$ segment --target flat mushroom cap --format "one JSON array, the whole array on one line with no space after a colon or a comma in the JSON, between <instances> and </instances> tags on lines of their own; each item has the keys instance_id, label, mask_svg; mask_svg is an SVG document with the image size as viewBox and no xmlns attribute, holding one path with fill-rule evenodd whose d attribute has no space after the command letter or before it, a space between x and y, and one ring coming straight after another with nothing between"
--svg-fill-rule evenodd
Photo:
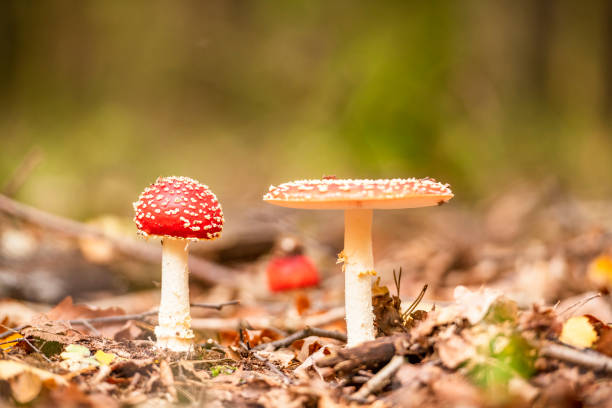
<instances>
[{"instance_id":1,"label":"flat mushroom cap","mask_svg":"<svg viewBox=\"0 0 612 408\"><path fill-rule=\"evenodd\" d=\"M443 184L429 178L419 179L414 178L402 179L355 180L330 178L318 180L303 180L284 183L277 186L271 186L268 193L264 195L263 200L271 204L292 208L311 209L398 209L431 206L441 204L449 200L454 196L448 184Z\"/></svg>"},{"instance_id":2,"label":"flat mushroom cap","mask_svg":"<svg viewBox=\"0 0 612 408\"><path fill-rule=\"evenodd\" d=\"M134 220L141 234L146 236L150 235L176 238L212 240L219 237L224 221L222 209L215 195L209 190L208 186L201 184L197 181L186 177L159 177L156 182L145 189L134 204L135 215Z\"/></svg>"}]
</instances>

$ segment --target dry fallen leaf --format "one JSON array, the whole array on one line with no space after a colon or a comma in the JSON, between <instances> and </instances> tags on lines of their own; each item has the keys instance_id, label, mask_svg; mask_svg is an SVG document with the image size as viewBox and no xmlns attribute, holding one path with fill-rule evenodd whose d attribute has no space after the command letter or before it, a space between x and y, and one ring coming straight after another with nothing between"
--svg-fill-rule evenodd
<instances>
[{"instance_id":1,"label":"dry fallen leaf","mask_svg":"<svg viewBox=\"0 0 612 408\"><path fill-rule=\"evenodd\" d=\"M5 350L5 351L10 349L19 343L19 340L23 338L23 336L19 333L14 333L10 335L1 340L0 341L0 350Z\"/></svg>"},{"instance_id":2,"label":"dry fallen leaf","mask_svg":"<svg viewBox=\"0 0 612 408\"><path fill-rule=\"evenodd\" d=\"M33 367L23 363L11 360L0 360L0 380L8 380L24 372L31 372L38 376L46 385L66 385L66 381L60 376L44 370Z\"/></svg>"},{"instance_id":3,"label":"dry fallen leaf","mask_svg":"<svg viewBox=\"0 0 612 408\"><path fill-rule=\"evenodd\" d=\"M69 296L64 299L45 315L51 320L57 321L62 320L72 320L124 315L125 313L121 308L115 307L111 307L104 309L91 307L84 304L74 304L72 298ZM123 329L125 322L113 322L115 323L96 324L96 328L101 334L112 338L118 332ZM88 327L79 324L78 331L85 333L89 333Z\"/></svg>"},{"instance_id":4,"label":"dry fallen leaf","mask_svg":"<svg viewBox=\"0 0 612 408\"><path fill-rule=\"evenodd\" d=\"M102 350L98 350L94 355L94 358L102 365L108 365L112 363L116 358L117 357L115 354L111 353L106 353Z\"/></svg>"},{"instance_id":5,"label":"dry fallen leaf","mask_svg":"<svg viewBox=\"0 0 612 408\"><path fill-rule=\"evenodd\" d=\"M580 348L591 348L598 338L598 334L590 320L587 316L577 316L569 319L564 323L560 337L561 342Z\"/></svg>"},{"instance_id":6,"label":"dry fallen leaf","mask_svg":"<svg viewBox=\"0 0 612 408\"><path fill-rule=\"evenodd\" d=\"M476 291L471 291L467 288L463 286L457 286L454 291L455 302L449 306L440 308L434 311L429 313L430 317L425 320L425 325L420 329L423 330L428 325L441 325L453 322L459 319L466 319L473 325L481 321L487 314L490 308L502 295L500 291L487 288L481 288Z\"/></svg>"},{"instance_id":7,"label":"dry fallen leaf","mask_svg":"<svg viewBox=\"0 0 612 408\"><path fill-rule=\"evenodd\" d=\"M295 296L294 301L294 306L297 312L300 316L302 316L309 310L311 306L311 302L309 296L305 293L299 293Z\"/></svg>"},{"instance_id":8,"label":"dry fallen leaf","mask_svg":"<svg viewBox=\"0 0 612 408\"><path fill-rule=\"evenodd\" d=\"M467 341L460 335L454 335L446 339L438 342L437 347L438 354L443 364L450 369L454 369L464 362L475 357L476 355L476 351L473 345Z\"/></svg>"},{"instance_id":9,"label":"dry fallen leaf","mask_svg":"<svg viewBox=\"0 0 612 408\"><path fill-rule=\"evenodd\" d=\"M280 366L284 368L288 367L290 363L294 360L296 356L294 351L289 349L283 348L285 349L281 349L274 351L269 352L267 351L258 351L257 354L267 359L267 360L279 363Z\"/></svg>"},{"instance_id":10,"label":"dry fallen leaf","mask_svg":"<svg viewBox=\"0 0 612 408\"><path fill-rule=\"evenodd\" d=\"M302 363L310 356L320 349L323 345L321 343L322 339L314 336L310 336L302 340L297 354L296 359ZM295 346L298 342L294 342Z\"/></svg>"},{"instance_id":11,"label":"dry fallen leaf","mask_svg":"<svg viewBox=\"0 0 612 408\"><path fill-rule=\"evenodd\" d=\"M592 348L606 355L612 355L612 331L610 326L595 317L591 315L584 315L582 316L575 316L567 320L564 324L560 337L560 341L573 346L583 348Z\"/></svg>"}]
</instances>

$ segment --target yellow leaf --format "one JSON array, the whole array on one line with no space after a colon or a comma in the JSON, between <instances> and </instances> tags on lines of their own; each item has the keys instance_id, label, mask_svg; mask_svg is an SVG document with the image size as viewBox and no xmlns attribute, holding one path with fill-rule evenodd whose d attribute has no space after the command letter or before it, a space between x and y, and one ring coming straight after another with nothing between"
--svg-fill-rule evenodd
<instances>
[{"instance_id":1,"label":"yellow leaf","mask_svg":"<svg viewBox=\"0 0 612 408\"><path fill-rule=\"evenodd\" d=\"M94 357L100 364L104 365L108 365L114 361L116 357L117 356L112 353L106 353L102 350L98 350L95 354Z\"/></svg>"},{"instance_id":2,"label":"yellow leaf","mask_svg":"<svg viewBox=\"0 0 612 408\"><path fill-rule=\"evenodd\" d=\"M1 340L0 339L0 343L4 343L0 345L0 349L5 351L10 349L14 346L18 344L18 340L24 337L19 333L15 333Z\"/></svg>"},{"instance_id":3,"label":"yellow leaf","mask_svg":"<svg viewBox=\"0 0 612 408\"><path fill-rule=\"evenodd\" d=\"M587 274L589 280L596 284L600 286L608 287L612 287L612 258L607 255L600 255L591 262L588 267Z\"/></svg>"},{"instance_id":4,"label":"yellow leaf","mask_svg":"<svg viewBox=\"0 0 612 408\"><path fill-rule=\"evenodd\" d=\"M577 316L569 319L564 323L560 339L564 343L577 347L584 348L591 348L598 338L598 334L590 319L586 316Z\"/></svg>"}]
</instances>

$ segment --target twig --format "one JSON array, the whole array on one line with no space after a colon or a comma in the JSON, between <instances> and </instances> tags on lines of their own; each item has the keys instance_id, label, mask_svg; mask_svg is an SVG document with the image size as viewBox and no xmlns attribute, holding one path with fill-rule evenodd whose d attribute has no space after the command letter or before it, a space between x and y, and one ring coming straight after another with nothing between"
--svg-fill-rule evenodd
<instances>
[{"instance_id":1,"label":"twig","mask_svg":"<svg viewBox=\"0 0 612 408\"><path fill-rule=\"evenodd\" d=\"M422 290L415 300L413 301L406 311L402 314L402 319L406 320L422 300L425 294L428 287L428 286L429 285L425 284Z\"/></svg>"},{"instance_id":2,"label":"twig","mask_svg":"<svg viewBox=\"0 0 612 408\"><path fill-rule=\"evenodd\" d=\"M18 332L28 326L24 324L8 330L2 333L0 333L0 339L6 338L7 337L16 332Z\"/></svg>"},{"instance_id":3,"label":"twig","mask_svg":"<svg viewBox=\"0 0 612 408\"><path fill-rule=\"evenodd\" d=\"M150 263L159 263L161 259L161 246L156 247L137 240L109 235L96 227L84 224L77 221L55 215L18 202L0 193L0 212L66 235L77 238L87 237L101 239L107 241L118 251L128 256ZM231 287L237 287L236 271L192 255L189 259L189 268L192 275L204 283L213 284L221 284Z\"/></svg>"},{"instance_id":4,"label":"twig","mask_svg":"<svg viewBox=\"0 0 612 408\"><path fill-rule=\"evenodd\" d=\"M399 267L399 271L397 275L395 269L393 269L393 276L395 287L396 287L397 297L400 298L400 290L402 275L402 267Z\"/></svg>"},{"instance_id":5,"label":"twig","mask_svg":"<svg viewBox=\"0 0 612 408\"><path fill-rule=\"evenodd\" d=\"M300 322L292 319L274 318L270 316L254 316L248 318L248 322L251 327L255 329L274 327L282 329L298 330L306 326L318 327L340 320L344 318L344 307L335 307L324 313L303 318ZM240 324L241 318L192 318L192 329L216 331L225 330L235 330Z\"/></svg>"},{"instance_id":6,"label":"twig","mask_svg":"<svg viewBox=\"0 0 612 408\"><path fill-rule=\"evenodd\" d=\"M612 358L591 350L581 350L556 344L550 344L540 349L540 355L546 357L553 358L608 374L612 374Z\"/></svg>"},{"instance_id":7,"label":"twig","mask_svg":"<svg viewBox=\"0 0 612 408\"><path fill-rule=\"evenodd\" d=\"M100 335L99 331L94 328L93 324L121 323L130 320L143 321L147 317L158 314L158 310L154 310L136 314L132 314L109 316L90 318L82 318L65 321L71 325L84 325L96 335ZM233 300L215 304L209 303L194 303L190 304L192 307L205 308L220 310L224 307L233 305L237 305L241 302L238 300ZM12 333L16 333L28 326L29 325L22 325L14 328L10 328L6 331L0 334L0 339L7 337Z\"/></svg>"},{"instance_id":8,"label":"twig","mask_svg":"<svg viewBox=\"0 0 612 408\"><path fill-rule=\"evenodd\" d=\"M589 296L576 302L571 305L569 305L566 309L561 312L558 313L559 316L562 316L572 310L583 306L587 303L594 299L601 297L602 296L601 292L591 296ZM556 307L558 305L555 305L555 309Z\"/></svg>"},{"instance_id":9,"label":"twig","mask_svg":"<svg viewBox=\"0 0 612 408\"><path fill-rule=\"evenodd\" d=\"M228 306L241 304L239 300L233 300L225 302L213 304L211 303L191 303L190 305L191 307L206 308L214 309L218 310L222 310L223 307Z\"/></svg>"},{"instance_id":10,"label":"twig","mask_svg":"<svg viewBox=\"0 0 612 408\"><path fill-rule=\"evenodd\" d=\"M8 341L0 342L0 345L4 345L13 343L17 343L25 340L24 339L23 337L12 340Z\"/></svg>"},{"instance_id":11,"label":"twig","mask_svg":"<svg viewBox=\"0 0 612 408\"><path fill-rule=\"evenodd\" d=\"M84 325L96 336L100 336L101 334L94 326L85 319L82 319L81 321L83 325Z\"/></svg>"},{"instance_id":12,"label":"twig","mask_svg":"<svg viewBox=\"0 0 612 408\"><path fill-rule=\"evenodd\" d=\"M24 341L34 350L44 358L47 362L51 363L51 360L35 346L30 342L27 338L23 337ZM13 329L8 327L1 324L0 325L2 327L14 333L19 334L21 334L19 332Z\"/></svg>"},{"instance_id":13,"label":"twig","mask_svg":"<svg viewBox=\"0 0 612 408\"><path fill-rule=\"evenodd\" d=\"M110 323L121 322L129 320L142 320L147 317L158 314L158 310L154 310L152 311L145 312L138 314L131 314L99 317L95 318L81 319L69 320L69 324L84 325L99 323ZM226 306L235 305L239 304L240 300L233 300L216 304L204 303L191 303L190 306L204 308L209 308L219 310Z\"/></svg>"},{"instance_id":14,"label":"twig","mask_svg":"<svg viewBox=\"0 0 612 408\"><path fill-rule=\"evenodd\" d=\"M136 314L131 314L111 316L98 317L94 318L82 319L67 320L67 323L74 325L79 325L96 324L117 323L124 322L130 320L144 320L146 317L154 315L159 311L155 310Z\"/></svg>"},{"instance_id":15,"label":"twig","mask_svg":"<svg viewBox=\"0 0 612 408\"><path fill-rule=\"evenodd\" d=\"M290 346L294 342L310 336L314 336L330 338L346 342L347 338L346 334L336 331L326 330L317 328L307 327L306 328L282 339L267 343L263 343L255 347L254 350L263 350L271 347L275 350L279 348Z\"/></svg>"},{"instance_id":16,"label":"twig","mask_svg":"<svg viewBox=\"0 0 612 408\"><path fill-rule=\"evenodd\" d=\"M323 356L315 361L316 367L331 367L338 376L352 375L362 369L374 369L388 363L392 359L394 355L404 355L410 346L410 335L403 333L390 336L380 337L374 340L366 342L350 348L345 348L339 349L330 355Z\"/></svg>"},{"instance_id":17,"label":"twig","mask_svg":"<svg viewBox=\"0 0 612 408\"><path fill-rule=\"evenodd\" d=\"M355 393L349 398L353 400L360 401L365 400L369 395L382 389L388 383L390 379L398 370L404 362L404 356L394 356L379 372L370 379Z\"/></svg>"}]
</instances>

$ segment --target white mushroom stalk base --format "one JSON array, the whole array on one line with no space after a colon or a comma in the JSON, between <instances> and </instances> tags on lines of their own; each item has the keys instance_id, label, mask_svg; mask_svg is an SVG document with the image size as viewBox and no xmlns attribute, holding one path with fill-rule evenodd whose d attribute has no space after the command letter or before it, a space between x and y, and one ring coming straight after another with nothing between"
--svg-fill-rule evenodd
<instances>
[{"instance_id":1,"label":"white mushroom stalk base","mask_svg":"<svg viewBox=\"0 0 612 408\"><path fill-rule=\"evenodd\" d=\"M373 321L371 280L374 274L371 233L371 228L373 213L371 209L345 210L345 235L343 256L345 276L345 301L347 333L347 346L351 347L375 338Z\"/></svg>"},{"instance_id":2,"label":"white mushroom stalk base","mask_svg":"<svg viewBox=\"0 0 612 408\"><path fill-rule=\"evenodd\" d=\"M161 299L158 320L158 326L154 327L157 340L157 347L179 352L187 351L191 349L194 336L191 326L188 277L188 241L183 239L162 238L162 276Z\"/></svg>"}]
</instances>

